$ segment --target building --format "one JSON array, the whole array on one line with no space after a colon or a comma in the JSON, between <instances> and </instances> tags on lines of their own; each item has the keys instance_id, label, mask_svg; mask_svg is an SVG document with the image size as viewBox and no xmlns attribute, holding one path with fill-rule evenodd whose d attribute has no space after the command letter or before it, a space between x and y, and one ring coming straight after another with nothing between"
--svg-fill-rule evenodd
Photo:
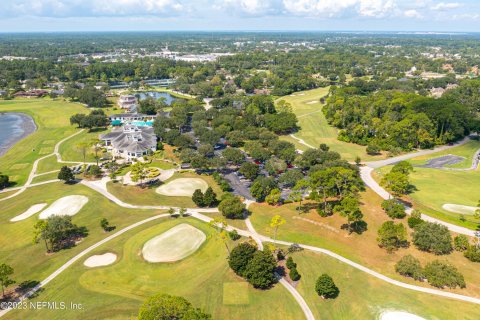
<instances>
[{"instance_id":1,"label":"building","mask_svg":"<svg viewBox=\"0 0 480 320\"><path fill-rule=\"evenodd\" d=\"M141 127L133 125L124 125L123 127L115 128L109 133L101 135L100 139L104 142L107 149L111 152L114 157L120 157L129 161L147 155L156 150L157 146L157 139L152 127L145 126Z\"/></svg>"},{"instance_id":2,"label":"building","mask_svg":"<svg viewBox=\"0 0 480 320\"><path fill-rule=\"evenodd\" d=\"M118 126L126 124L131 124L139 126L152 126L154 121L156 117L156 115L150 115L134 113L126 113L124 114L115 114L110 116L109 118L113 126Z\"/></svg>"},{"instance_id":3,"label":"building","mask_svg":"<svg viewBox=\"0 0 480 320\"><path fill-rule=\"evenodd\" d=\"M118 105L120 108L125 109L131 111L135 111L137 107L137 98L133 95L121 95L118 101Z\"/></svg>"},{"instance_id":4,"label":"building","mask_svg":"<svg viewBox=\"0 0 480 320\"><path fill-rule=\"evenodd\" d=\"M20 91L14 94L15 97L24 98L39 98L47 95L48 93L48 91L44 90L30 90L32 91L23 92L25 91Z\"/></svg>"}]
</instances>

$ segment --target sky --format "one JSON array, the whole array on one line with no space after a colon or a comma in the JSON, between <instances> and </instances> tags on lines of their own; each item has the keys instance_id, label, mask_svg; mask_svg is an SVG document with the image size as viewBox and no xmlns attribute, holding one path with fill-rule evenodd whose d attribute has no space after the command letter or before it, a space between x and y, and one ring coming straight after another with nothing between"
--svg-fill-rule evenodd
<instances>
[{"instance_id":1,"label":"sky","mask_svg":"<svg viewBox=\"0 0 480 320\"><path fill-rule=\"evenodd\" d=\"M480 32L480 0L437 1L431 0L250 0L66 0L0 0L0 32L33 32L96 31L142 31L211 30L278 31L298 30L321 31L418 31Z\"/></svg>"}]
</instances>

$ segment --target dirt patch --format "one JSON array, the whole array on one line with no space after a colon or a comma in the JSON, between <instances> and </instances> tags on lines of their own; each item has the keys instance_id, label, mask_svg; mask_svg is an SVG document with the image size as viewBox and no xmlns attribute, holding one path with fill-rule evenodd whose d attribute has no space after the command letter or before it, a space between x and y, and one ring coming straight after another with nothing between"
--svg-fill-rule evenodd
<instances>
[{"instance_id":1,"label":"dirt patch","mask_svg":"<svg viewBox=\"0 0 480 320\"><path fill-rule=\"evenodd\" d=\"M300 220L316 225L333 232L338 233L339 233L339 230L335 229L335 228L325 224L312 220L307 218L295 216L291 217L294 219Z\"/></svg>"}]
</instances>

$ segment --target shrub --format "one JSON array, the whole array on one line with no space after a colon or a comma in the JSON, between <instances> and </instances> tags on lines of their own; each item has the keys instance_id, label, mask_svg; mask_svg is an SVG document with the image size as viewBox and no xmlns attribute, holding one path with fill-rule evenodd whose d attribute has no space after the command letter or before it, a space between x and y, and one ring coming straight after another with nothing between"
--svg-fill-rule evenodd
<instances>
[{"instance_id":1,"label":"shrub","mask_svg":"<svg viewBox=\"0 0 480 320\"><path fill-rule=\"evenodd\" d=\"M367 154L372 155L376 155L380 153L380 149L377 145L371 144L367 146L366 150Z\"/></svg>"},{"instance_id":2,"label":"shrub","mask_svg":"<svg viewBox=\"0 0 480 320\"><path fill-rule=\"evenodd\" d=\"M454 246L455 250L460 251L464 251L468 249L469 247L469 241L467 236L462 234L457 236L454 239Z\"/></svg>"},{"instance_id":3,"label":"shrub","mask_svg":"<svg viewBox=\"0 0 480 320\"><path fill-rule=\"evenodd\" d=\"M241 238L241 237L235 229L233 230L228 232L228 235L231 240L235 241Z\"/></svg>"},{"instance_id":4,"label":"shrub","mask_svg":"<svg viewBox=\"0 0 480 320\"><path fill-rule=\"evenodd\" d=\"M247 266L249 262L253 257L258 248L246 242L240 244L233 248L229 256L228 260L230 268L238 275L243 277Z\"/></svg>"},{"instance_id":5,"label":"shrub","mask_svg":"<svg viewBox=\"0 0 480 320\"><path fill-rule=\"evenodd\" d=\"M315 290L319 296L323 297L324 298L334 298L339 295L339 290L330 276L326 274L322 274L317 280L315 286Z\"/></svg>"},{"instance_id":6,"label":"shrub","mask_svg":"<svg viewBox=\"0 0 480 320\"><path fill-rule=\"evenodd\" d=\"M198 207L202 207L205 206L204 201L204 195L201 189L196 189L193 194L192 196L192 200Z\"/></svg>"},{"instance_id":7,"label":"shrub","mask_svg":"<svg viewBox=\"0 0 480 320\"><path fill-rule=\"evenodd\" d=\"M384 200L381 205L384 210L389 217L393 219L401 219L405 217L406 215L405 211L405 207L400 203L399 203L394 199L390 199L388 200Z\"/></svg>"},{"instance_id":8,"label":"shrub","mask_svg":"<svg viewBox=\"0 0 480 320\"><path fill-rule=\"evenodd\" d=\"M298 272L296 267L291 269L290 270L289 275L291 280L294 281L296 281L300 280L301 276Z\"/></svg>"},{"instance_id":9,"label":"shrub","mask_svg":"<svg viewBox=\"0 0 480 320\"><path fill-rule=\"evenodd\" d=\"M244 216L244 212L246 208L245 204L243 204L239 197L234 196L230 194L226 194L222 199L222 200L219 205L219 210L222 214L224 216L227 218L234 219L242 219Z\"/></svg>"},{"instance_id":10,"label":"shrub","mask_svg":"<svg viewBox=\"0 0 480 320\"><path fill-rule=\"evenodd\" d=\"M410 228L414 229L417 226L423 222L424 222L421 218L421 212L417 210L413 210L410 217L408 218L407 222Z\"/></svg>"},{"instance_id":11,"label":"shrub","mask_svg":"<svg viewBox=\"0 0 480 320\"><path fill-rule=\"evenodd\" d=\"M464 252L464 256L468 259L473 262L480 262L480 248L476 246L468 246L468 249Z\"/></svg>"},{"instance_id":12,"label":"shrub","mask_svg":"<svg viewBox=\"0 0 480 320\"><path fill-rule=\"evenodd\" d=\"M295 266L297 266L295 262L294 262L292 257L288 257L286 261L286 265L288 269L292 269L297 267Z\"/></svg>"},{"instance_id":13,"label":"shrub","mask_svg":"<svg viewBox=\"0 0 480 320\"><path fill-rule=\"evenodd\" d=\"M425 222L416 227L412 235L413 239L413 242L418 249L424 251L431 252L437 255L448 254L453 250L452 244L452 240L451 235L447 227L444 226L437 223Z\"/></svg>"},{"instance_id":14,"label":"shrub","mask_svg":"<svg viewBox=\"0 0 480 320\"><path fill-rule=\"evenodd\" d=\"M282 250L278 250L277 253L277 260L283 260L285 259L285 255L283 251Z\"/></svg>"},{"instance_id":15,"label":"shrub","mask_svg":"<svg viewBox=\"0 0 480 320\"><path fill-rule=\"evenodd\" d=\"M400 274L407 277L410 277L416 280L420 280L424 278L423 271L423 270L419 261L419 260L410 255L407 255L403 257L396 263L395 267L395 271Z\"/></svg>"},{"instance_id":16,"label":"shrub","mask_svg":"<svg viewBox=\"0 0 480 320\"><path fill-rule=\"evenodd\" d=\"M463 275L452 265L448 263L435 260L426 265L424 271L425 276L430 284L433 286L440 288L448 287L453 289L457 287L463 288L467 287L466 286Z\"/></svg>"}]
</instances>

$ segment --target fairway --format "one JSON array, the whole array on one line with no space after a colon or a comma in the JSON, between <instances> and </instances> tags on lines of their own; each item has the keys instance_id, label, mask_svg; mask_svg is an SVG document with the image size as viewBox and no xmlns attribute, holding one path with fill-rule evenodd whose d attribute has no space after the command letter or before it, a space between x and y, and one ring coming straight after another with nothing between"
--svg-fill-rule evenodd
<instances>
[{"instance_id":1,"label":"fairway","mask_svg":"<svg viewBox=\"0 0 480 320\"><path fill-rule=\"evenodd\" d=\"M337 139L337 129L327 123L327 121L322 111L323 104L320 103L320 98L324 97L328 94L330 87L325 87L301 92L297 92L291 95L282 97L276 100L276 103L283 100L291 104L292 110L296 115L299 121L298 124L301 129L293 135L298 139L302 139L306 143L314 147L318 148L321 143L327 144L330 148L330 150L338 152L344 158L353 162L358 155L363 161L378 160L382 156L370 156L366 154L366 147L350 143L342 142ZM306 150L308 147L300 143L293 138L289 136L281 138L293 143L301 150Z\"/></svg>"},{"instance_id":2,"label":"fairway","mask_svg":"<svg viewBox=\"0 0 480 320\"><path fill-rule=\"evenodd\" d=\"M82 105L77 103L71 103L61 100L51 100L46 99L37 99L0 101L0 112L19 112L28 114L33 118L37 127L36 131L24 139L18 142L4 155L0 159L0 172L9 175L13 183L17 186L23 185L32 167L33 162L40 157L53 152L54 144L77 131L78 129L70 124L69 120L72 115L78 113L88 113L88 109Z\"/></svg>"},{"instance_id":3,"label":"fairway","mask_svg":"<svg viewBox=\"0 0 480 320\"><path fill-rule=\"evenodd\" d=\"M142 254L145 260L152 263L165 262L174 262L185 258L192 254L205 242L206 238L205 234L198 229L188 224L180 224L165 232L160 235L153 238L146 242L142 250Z\"/></svg>"}]
</instances>

